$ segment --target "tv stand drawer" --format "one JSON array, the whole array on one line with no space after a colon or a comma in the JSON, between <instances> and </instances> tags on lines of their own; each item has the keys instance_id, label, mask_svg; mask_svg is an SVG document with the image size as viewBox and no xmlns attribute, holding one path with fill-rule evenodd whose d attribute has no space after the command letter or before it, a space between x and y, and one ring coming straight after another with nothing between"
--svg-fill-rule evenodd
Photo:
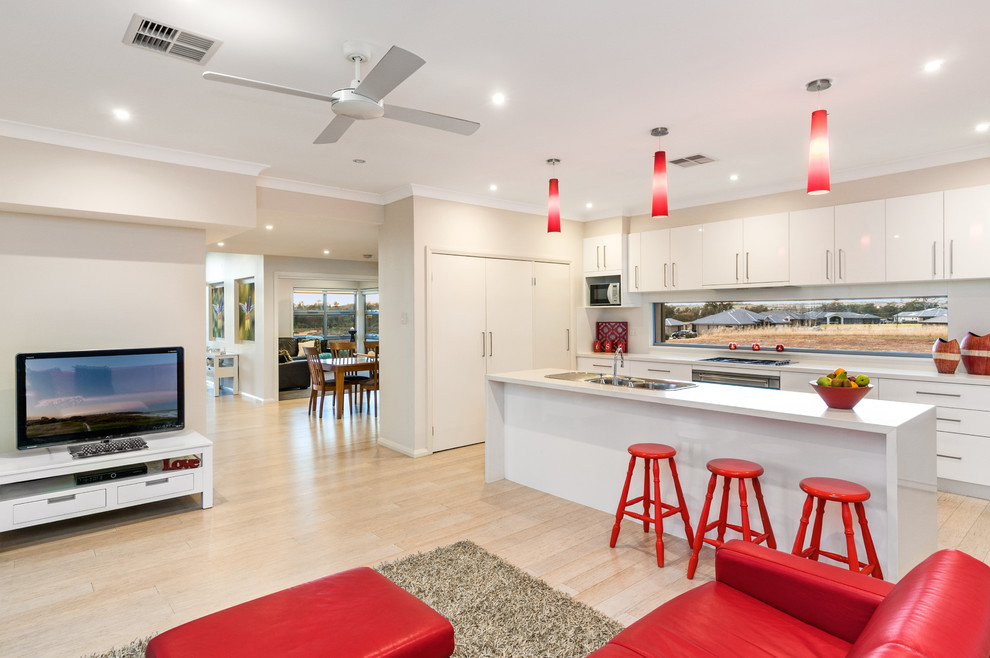
<instances>
[{"instance_id":1,"label":"tv stand drawer","mask_svg":"<svg viewBox=\"0 0 990 658\"><path fill-rule=\"evenodd\" d=\"M39 521L48 520L76 515L82 513L101 510L107 506L107 493L105 489L99 489L90 491L53 496L45 499L13 504L13 526L35 523Z\"/></svg>"},{"instance_id":2,"label":"tv stand drawer","mask_svg":"<svg viewBox=\"0 0 990 658\"><path fill-rule=\"evenodd\" d=\"M187 492L192 493L196 491L196 478L193 472L172 475L166 475L134 483L117 485L117 503L122 505L165 497L177 495Z\"/></svg>"}]
</instances>

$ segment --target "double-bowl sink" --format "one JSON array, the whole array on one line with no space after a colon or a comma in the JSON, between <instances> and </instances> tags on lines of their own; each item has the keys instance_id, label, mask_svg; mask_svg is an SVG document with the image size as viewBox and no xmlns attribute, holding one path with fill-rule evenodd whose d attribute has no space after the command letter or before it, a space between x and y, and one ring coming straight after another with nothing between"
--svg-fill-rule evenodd
<instances>
[{"instance_id":1,"label":"double-bowl sink","mask_svg":"<svg viewBox=\"0 0 990 658\"><path fill-rule=\"evenodd\" d=\"M649 390L668 391L678 390L698 386L694 383L674 380L661 380L623 376L614 376L606 374L587 372L565 372L545 375L545 378L610 385L620 387Z\"/></svg>"}]
</instances>

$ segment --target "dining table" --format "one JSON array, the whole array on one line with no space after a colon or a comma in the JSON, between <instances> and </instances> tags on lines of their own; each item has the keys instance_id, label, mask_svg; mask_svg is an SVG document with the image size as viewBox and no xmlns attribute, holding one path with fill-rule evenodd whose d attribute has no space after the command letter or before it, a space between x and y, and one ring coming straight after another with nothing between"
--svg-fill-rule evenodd
<instances>
[{"instance_id":1,"label":"dining table","mask_svg":"<svg viewBox=\"0 0 990 658\"><path fill-rule=\"evenodd\" d=\"M320 359L324 372L332 374L335 384L336 418L341 419L343 415L343 399L344 381L347 374L358 372L367 372L372 373L379 368L378 359L373 356L359 355L350 357L322 358Z\"/></svg>"}]
</instances>

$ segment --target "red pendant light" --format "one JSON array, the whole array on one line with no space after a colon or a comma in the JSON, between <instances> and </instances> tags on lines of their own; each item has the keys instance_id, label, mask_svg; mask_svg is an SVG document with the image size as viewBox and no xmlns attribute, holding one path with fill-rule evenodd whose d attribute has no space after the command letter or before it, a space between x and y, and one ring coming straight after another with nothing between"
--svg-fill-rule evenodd
<instances>
[{"instance_id":1,"label":"red pendant light","mask_svg":"<svg viewBox=\"0 0 990 658\"><path fill-rule=\"evenodd\" d=\"M829 137L828 139L827 112L823 109L818 109L812 113L811 131L809 147L809 157L807 187L807 193L813 195L829 193L830 191ZM810 92L819 92L828 88L832 85L830 79L820 79L808 83L806 89Z\"/></svg>"},{"instance_id":2,"label":"red pendant light","mask_svg":"<svg viewBox=\"0 0 990 658\"><path fill-rule=\"evenodd\" d=\"M561 232L560 223L560 207L558 183L558 179L554 177L549 180L548 215L547 233ZM555 165L559 164L560 160L555 158L547 159L547 164L553 166L555 172Z\"/></svg>"},{"instance_id":3,"label":"red pendant light","mask_svg":"<svg viewBox=\"0 0 990 658\"><path fill-rule=\"evenodd\" d=\"M652 211L651 215L655 218L668 216L668 199L667 180L666 157L665 151L659 150L655 152L654 160L652 194ZM666 127L653 128L650 134L656 137L661 137L667 135L669 131Z\"/></svg>"}]
</instances>

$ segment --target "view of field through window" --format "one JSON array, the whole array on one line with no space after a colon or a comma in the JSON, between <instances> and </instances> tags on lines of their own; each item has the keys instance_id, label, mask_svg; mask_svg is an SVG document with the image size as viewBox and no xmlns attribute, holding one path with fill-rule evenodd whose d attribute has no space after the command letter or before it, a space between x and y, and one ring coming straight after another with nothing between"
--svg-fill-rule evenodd
<instances>
[{"instance_id":1,"label":"view of field through window","mask_svg":"<svg viewBox=\"0 0 990 658\"><path fill-rule=\"evenodd\" d=\"M780 343L787 348L819 350L906 353L929 353L936 338L948 338L948 297L858 299L749 302L714 302L658 303L654 305L655 327L654 344L690 344L724 346L732 342L747 348L754 343L771 348Z\"/></svg>"}]
</instances>

